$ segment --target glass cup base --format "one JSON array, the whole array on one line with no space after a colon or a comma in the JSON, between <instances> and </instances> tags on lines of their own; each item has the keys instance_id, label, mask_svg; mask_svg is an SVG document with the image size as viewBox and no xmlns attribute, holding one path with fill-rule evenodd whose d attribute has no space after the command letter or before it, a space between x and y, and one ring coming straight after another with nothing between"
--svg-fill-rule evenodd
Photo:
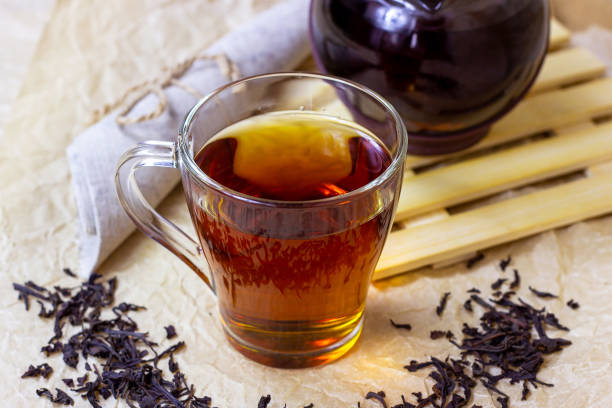
<instances>
[{"instance_id":1,"label":"glass cup base","mask_svg":"<svg viewBox=\"0 0 612 408\"><path fill-rule=\"evenodd\" d=\"M363 326L363 316L361 312L358 317L351 322L350 331L341 338L331 336L327 339L322 339L315 341L325 345L318 348L309 347L300 351L298 346L290 350L284 350L265 348L244 340L236 335L223 320L225 334L230 343L235 349L248 358L261 364L278 368L306 368L325 364L336 360L348 352L356 343L361 333ZM305 336L300 333L284 333L275 335L268 332L269 337L276 341L281 336L285 343L304 344L301 338ZM346 333L346 324L341 332Z\"/></svg>"}]
</instances>

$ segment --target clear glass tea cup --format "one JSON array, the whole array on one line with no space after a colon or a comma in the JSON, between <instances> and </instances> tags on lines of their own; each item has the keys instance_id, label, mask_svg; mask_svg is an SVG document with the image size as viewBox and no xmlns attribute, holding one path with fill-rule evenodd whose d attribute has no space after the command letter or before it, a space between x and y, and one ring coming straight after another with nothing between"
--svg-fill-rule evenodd
<instances>
[{"instance_id":1,"label":"clear glass tea cup","mask_svg":"<svg viewBox=\"0 0 612 408\"><path fill-rule=\"evenodd\" d=\"M219 314L228 340L238 351L257 362L276 367L304 367L322 364L339 358L355 344L361 332L366 297L371 277L390 229L400 190L407 147L407 136L403 121L392 105L373 91L350 81L325 75L298 73L274 73L246 78L221 87L199 101L186 116L175 142L144 142L125 153L118 166L115 181L120 202L139 229L175 254L194 270L218 298ZM368 183L344 194L315 200L285 201L250 196L228 188L206 174L196 163L195 156L219 132L238 122L263 115L283 112L313 113L324 119L349 123L374 135L389 154L389 165L380 175ZM176 168L180 171L187 204L198 239L191 238L174 224L160 215L147 203L138 186L136 170L144 167Z\"/></svg>"}]
</instances>

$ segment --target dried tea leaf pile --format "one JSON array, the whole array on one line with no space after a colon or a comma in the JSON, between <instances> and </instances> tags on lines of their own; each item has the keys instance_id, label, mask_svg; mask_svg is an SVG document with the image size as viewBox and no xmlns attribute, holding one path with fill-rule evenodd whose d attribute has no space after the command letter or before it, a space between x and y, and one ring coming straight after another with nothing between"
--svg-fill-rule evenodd
<instances>
[{"instance_id":1,"label":"dried tea leaf pile","mask_svg":"<svg viewBox=\"0 0 612 408\"><path fill-rule=\"evenodd\" d=\"M148 408L211 408L212 400L209 396L196 397L194 385L189 385L173 355L186 346L181 340L163 350L142 331L130 315L146 308L126 302L114 306L117 278L102 282L99 275L93 275L77 287L67 288L56 286L51 290L30 282L13 285L28 311L33 300L40 306L39 317L54 319L54 334L41 350L47 356L60 352L65 364L76 369L83 358L85 371L75 378L63 378L64 384L95 408L101 407L100 402L111 397L123 400L131 407ZM431 330L431 340L446 339L460 350L458 357L441 359L433 357L423 362L412 361L404 367L410 372L429 370L428 376L434 383L430 395L413 392L414 404L401 396L402 402L391 408L460 408L469 406L475 388L479 383L488 389L503 408L509 407L510 397L497 387L502 380L522 387L522 399L527 399L534 388L554 386L537 377L546 356L559 351L572 343L568 340L549 336L547 329L567 330L552 313L536 308L517 296L515 289L519 289L521 278L514 268L512 281L502 277L491 284L492 297L485 299L478 288L470 289L462 307L469 315L480 311L478 327L464 323L460 341L450 330ZM54 393L44 387L35 392L55 404L74 405L73 399L64 391L56 388ZM44 363L30 366L22 376L48 378L53 372L53 368ZM384 408L388 407L385 393L381 391L367 393L364 398L375 401ZM443 294L434 313L441 317L452 294L448 292ZM556 295L529 287L530 292L543 299L556 299ZM167 340L178 337L173 325L163 327ZM270 394L259 398L257 408L267 408L271 401ZM411 324L389 321L396 329L411 330ZM498 264L504 272L511 262L510 256ZM576 310L580 305L572 299L566 305ZM76 332L68 336L67 327ZM70 270L63 271L74 278Z\"/></svg>"},{"instance_id":2,"label":"dried tea leaf pile","mask_svg":"<svg viewBox=\"0 0 612 408\"><path fill-rule=\"evenodd\" d=\"M137 323L130 317L131 312L143 310L142 306L126 303L113 306L117 282L116 277L101 283L99 275L92 275L89 280L74 288L55 287L50 290L29 282L13 285L28 310L33 298L40 306L39 317L54 318L54 335L42 350L47 356L61 352L64 364L76 368L81 358L85 360L85 373L75 379L67 378L62 380L72 391L81 395L93 408L101 407L100 401L112 397L124 400L131 407L149 408L158 407L204 408L211 406L211 397L196 397L194 385L189 385L174 358L174 353L184 347L184 342L178 342L161 351L156 343L150 340L147 333L139 332ZM36 391L38 395L58 404L73 405L74 401L64 391L57 389L55 395L45 387ZM39 366L31 366L24 375L48 377L53 370L45 363ZM65 330L67 326L78 328L76 333L65 339ZM173 326L167 326L166 337L170 339L177 336ZM167 363L169 379L161 366L162 361ZM110 308L111 318L103 318L102 314ZM96 357L92 363L90 357ZM67 275L74 275L66 270Z\"/></svg>"},{"instance_id":3,"label":"dried tea leaf pile","mask_svg":"<svg viewBox=\"0 0 612 408\"><path fill-rule=\"evenodd\" d=\"M510 404L510 397L498 388L498 384L505 379L511 384L520 384L522 388L522 400L527 399L531 391L541 386L551 387L554 385L542 381L537 375L547 355L558 352L572 343L567 339L549 337L546 330L550 328L565 331L570 330L561 324L554 314L547 312L545 308L538 309L518 297L517 301L511 299L517 296L514 290L520 286L520 277L518 271L513 269L514 279L508 285L511 290L505 292L499 291L508 279L500 278L490 286L494 291L493 297L487 300L480 296L481 291L475 287L467 291L470 295L462 307L471 314L474 310L473 304L478 305L483 313L479 317L480 323L479 327L473 327L464 322L462 331L463 337L460 343L455 340L452 331L431 330L430 337L435 340L444 337L462 351L457 359L449 358L443 360L433 357L424 362L411 361L405 368L411 373L429 368L428 376L434 381L431 394L425 397L420 393L412 393L416 398L416 404L407 402L402 395L402 403L392 408L454 408L467 407L471 401L474 388L480 383L494 395L502 408L507 408ZM557 296L546 292L542 292L529 287L530 292L541 298L548 299L558 298ZM511 262L511 256L500 262L500 269L504 272ZM386 408L387 404L383 395L377 393L376 399ZM572 299L566 304L573 309L577 309L576 304ZM449 296L446 292L441 301L441 305L445 305ZM435 309L438 316L443 307L439 306Z\"/></svg>"}]
</instances>

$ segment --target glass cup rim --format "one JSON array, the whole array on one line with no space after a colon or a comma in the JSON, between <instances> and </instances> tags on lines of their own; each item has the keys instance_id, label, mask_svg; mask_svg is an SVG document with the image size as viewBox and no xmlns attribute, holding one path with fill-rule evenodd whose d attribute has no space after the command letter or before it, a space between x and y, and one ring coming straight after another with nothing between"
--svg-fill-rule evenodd
<instances>
[{"instance_id":1,"label":"glass cup rim","mask_svg":"<svg viewBox=\"0 0 612 408\"><path fill-rule=\"evenodd\" d=\"M179 129L177 143L177 152L182 163L192 175L196 176L196 180L205 185L239 200L254 204L285 208L309 206L314 207L345 203L360 195L367 193L383 184L402 168L407 153L408 137L403 120L400 115L390 102L374 91L353 81L327 74L292 72L276 72L250 76L228 83L212 91L199 100L190 110L185 117ZM376 178L368 183L356 189L341 195L314 200L292 201L278 200L255 197L234 190L218 182L206 174L195 162L188 145L188 134L193 121L199 109L216 96L230 89L251 81L270 78L292 78L290 77L317 79L341 84L357 90L366 94L371 97L388 111L395 122L395 130L399 137L398 147L388 168Z\"/></svg>"}]
</instances>

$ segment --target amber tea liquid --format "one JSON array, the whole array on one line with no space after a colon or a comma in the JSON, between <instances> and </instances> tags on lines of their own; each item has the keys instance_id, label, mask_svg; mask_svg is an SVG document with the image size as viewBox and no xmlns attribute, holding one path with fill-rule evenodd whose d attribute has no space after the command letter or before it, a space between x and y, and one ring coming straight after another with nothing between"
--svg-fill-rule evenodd
<instances>
[{"instance_id":1,"label":"amber tea liquid","mask_svg":"<svg viewBox=\"0 0 612 408\"><path fill-rule=\"evenodd\" d=\"M219 299L221 316L229 341L242 353L261 363L284 367L299 367L321 364L337 358L348 350L358 338L368 286L391 222L392 204L378 196L376 190L330 208L314 205L305 210L297 204L345 194L362 187L378 177L391 164L391 155L376 137L358 125L321 114L290 111L265 114L239 122L223 130L208 141L195 158L197 164L208 176L229 189L253 197L270 200L267 212L253 211L240 200L229 197L209 201L205 198L192 206L191 211L201 243L209 261ZM296 209L289 215L274 214L275 205L286 206L296 202Z\"/></svg>"}]
</instances>

